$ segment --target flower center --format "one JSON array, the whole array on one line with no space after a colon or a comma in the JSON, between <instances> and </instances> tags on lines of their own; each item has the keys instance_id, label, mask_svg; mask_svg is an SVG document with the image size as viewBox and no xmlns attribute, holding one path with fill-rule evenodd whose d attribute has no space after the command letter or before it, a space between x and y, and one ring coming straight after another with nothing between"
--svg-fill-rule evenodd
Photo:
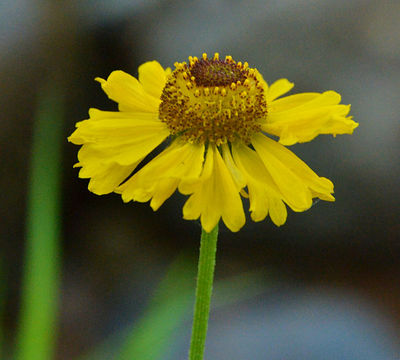
<instances>
[{"instance_id":1,"label":"flower center","mask_svg":"<svg viewBox=\"0 0 400 360\"><path fill-rule=\"evenodd\" d=\"M223 62L216 53L212 59L208 59L205 53L201 59L189 57L189 66L186 62L180 63L175 63L175 69L168 79L161 96L161 103L159 109L159 114L161 121L165 122L173 135L178 135L186 141L193 143L215 142L218 146L227 142L232 142L238 139L249 145L252 134L261 131L261 121L267 116L267 106L264 93L264 89L257 70L249 68L247 63L236 62L228 55Z\"/></svg>"}]
</instances>

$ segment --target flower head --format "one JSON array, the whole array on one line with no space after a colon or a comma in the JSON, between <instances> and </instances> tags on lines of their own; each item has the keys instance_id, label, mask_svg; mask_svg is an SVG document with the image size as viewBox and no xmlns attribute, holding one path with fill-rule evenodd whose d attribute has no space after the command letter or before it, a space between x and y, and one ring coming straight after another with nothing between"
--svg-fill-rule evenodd
<instances>
[{"instance_id":1,"label":"flower head","mask_svg":"<svg viewBox=\"0 0 400 360\"><path fill-rule=\"evenodd\" d=\"M140 66L138 79L120 71L113 71L107 80L97 78L108 97L118 103L119 111L89 110L89 119L77 123L77 128L68 140L81 146L76 166L81 167L80 178L90 178L89 190L99 195L114 192L121 194L124 202L134 201L148 202L155 211L178 189L182 194L190 195L183 208L183 218L188 219L200 219L203 227L209 233L221 218L230 230L237 231L246 223L241 197L249 197L251 217L254 221L261 221L268 215L277 226L284 224L287 216L286 204L294 211L304 211L311 207L313 197L334 202L332 182L326 178L317 176L308 166L284 146L311 140L320 134L351 134L358 125L348 115L351 105L342 105L340 95L332 90L322 93L305 93L279 98L294 86L287 79L281 79L269 86L258 71L246 63L236 62L229 55L222 61L217 53L210 59L204 53L202 58L190 57L188 62L175 63L175 70L163 69L157 61L148 62ZM135 172L136 167L168 137L173 141L157 156ZM278 136L278 142L266 135Z\"/></svg>"}]
</instances>

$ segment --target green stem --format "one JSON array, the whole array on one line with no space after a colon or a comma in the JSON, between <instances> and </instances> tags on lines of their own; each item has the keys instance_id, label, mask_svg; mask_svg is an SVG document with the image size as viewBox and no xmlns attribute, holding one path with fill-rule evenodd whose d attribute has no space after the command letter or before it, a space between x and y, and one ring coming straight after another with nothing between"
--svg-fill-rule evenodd
<instances>
[{"instance_id":1,"label":"green stem","mask_svg":"<svg viewBox=\"0 0 400 360\"><path fill-rule=\"evenodd\" d=\"M40 92L39 105L34 131L32 159L29 188L27 227L26 243L20 317L19 318L15 360L45 360L52 359L55 353L59 290L60 254L60 229L61 207L60 200L61 178L61 160L63 97L54 84L49 84Z\"/></svg>"},{"instance_id":2,"label":"green stem","mask_svg":"<svg viewBox=\"0 0 400 360\"><path fill-rule=\"evenodd\" d=\"M208 234L203 228L202 230L198 270L196 290L196 295L194 315L190 348L189 353L189 360L203 360L208 323L211 296L213 283L217 245L218 229L218 225Z\"/></svg>"}]
</instances>

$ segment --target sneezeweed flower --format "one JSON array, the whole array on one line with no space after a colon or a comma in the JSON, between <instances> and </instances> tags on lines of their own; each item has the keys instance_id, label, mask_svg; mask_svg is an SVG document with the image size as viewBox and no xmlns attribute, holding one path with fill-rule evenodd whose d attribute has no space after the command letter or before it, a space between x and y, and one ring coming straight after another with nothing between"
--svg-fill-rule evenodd
<instances>
[{"instance_id":1,"label":"sneezeweed flower","mask_svg":"<svg viewBox=\"0 0 400 360\"><path fill-rule=\"evenodd\" d=\"M149 202L154 211L177 190L189 197L183 208L183 218L191 220L200 218L203 229L201 239L194 316L189 360L203 360L215 263L218 223L221 218L230 230L237 231L245 224L245 217L241 197L249 197L251 217L254 221L262 221L268 216L278 226L285 223L287 215L286 204L295 211L304 211L311 207L313 198L334 202L332 181L317 175L285 146L309 141L321 134L351 134L357 125L348 114L351 106L340 104L341 96L332 90L322 93L305 93L283 97L294 85L284 78L268 85L258 71L246 63L236 62L229 55L222 61L217 53L210 60L205 53L201 59L190 57L188 63L175 63L175 70L163 69L157 61L148 62L139 67L139 75L137 79L121 71L113 71L107 80L97 78L108 97L118 103L119 111L103 111L90 108L89 119L78 123L75 131L68 140L82 146L78 155L81 178L90 178L89 190L100 195L113 192L121 194L123 201ZM139 164L166 139L171 139L170 144L153 159L136 171ZM273 135L278 141L268 136Z\"/></svg>"},{"instance_id":2,"label":"sneezeweed flower","mask_svg":"<svg viewBox=\"0 0 400 360\"><path fill-rule=\"evenodd\" d=\"M300 212L311 208L313 197L334 202L332 181L317 175L285 146L310 141L320 134L351 134L358 125L348 115L351 106L340 104L341 96L332 90L322 93L304 93L282 97L295 85L284 78L268 85L258 71L245 63L234 61L230 55L221 60L217 52L212 59L203 54L202 58L190 57L188 62L175 63L175 70L163 69L156 60L140 65L138 79L122 71L113 71L107 80L97 78L108 97L118 103L119 111L89 110L89 119L78 123L75 131L68 140L82 147L78 154L79 162L74 166L81 167L80 178L90 178L89 190L100 195L113 192L121 194L124 202L134 201L148 202L155 211L178 189L182 194L190 195L183 208L183 218L191 220L200 219L203 228L209 233L221 219L231 231L237 231L246 223L241 197L249 198L251 217L254 221L262 221L268 216L278 226L285 223L287 215L286 204L294 211ZM167 138L173 141L159 155L135 172L138 165ZM267 135L272 135L280 140L276 141Z\"/></svg>"}]
</instances>

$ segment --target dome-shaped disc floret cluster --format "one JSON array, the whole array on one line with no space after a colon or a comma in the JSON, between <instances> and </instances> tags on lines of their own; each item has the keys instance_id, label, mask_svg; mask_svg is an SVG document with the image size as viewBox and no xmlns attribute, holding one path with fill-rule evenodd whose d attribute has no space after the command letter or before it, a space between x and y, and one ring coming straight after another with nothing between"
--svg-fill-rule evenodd
<instances>
[{"instance_id":1,"label":"dome-shaped disc floret cluster","mask_svg":"<svg viewBox=\"0 0 400 360\"><path fill-rule=\"evenodd\" d=\"M208 141L220 145L238 139L249 145L252 134L261 131L261 120L267 116L267 106L262 82L259 79L257 70L249 68L247 63L235 62L229 55L222 62L217 53L211 60L204 54L202 59L189 57L189 63L176 63L172 75L167 81L162 93L159 111L161 121L165 122L173 135L178 134L183 139L192 143L204 142Z\"/></svg>"}]
</instances>

